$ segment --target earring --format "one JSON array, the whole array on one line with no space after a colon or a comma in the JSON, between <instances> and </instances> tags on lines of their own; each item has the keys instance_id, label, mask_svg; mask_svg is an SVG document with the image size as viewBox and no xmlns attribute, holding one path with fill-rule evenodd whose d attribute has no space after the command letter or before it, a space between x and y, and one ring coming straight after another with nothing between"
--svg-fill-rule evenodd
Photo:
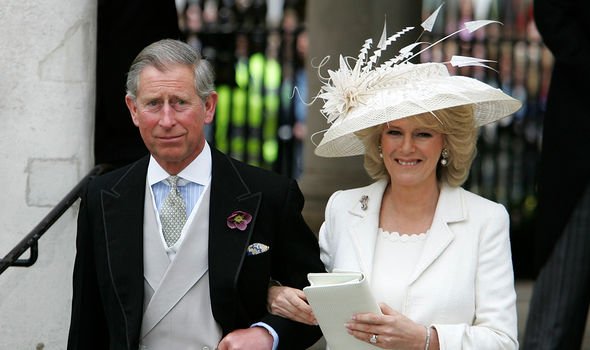
<instances>
[{"instance_id":1,"label":"earring","mask_svg":"<svg viewBox=\"0 0 590 350\"><path fill-rule=\"evenodd\" d=\"M449 153L448 149L444 147L441 153L441 157L440 164L444 167L448 165Z\"/></svg>"},{"instance_id":2,"label":"earring","mask_svg":"<svg viewBox=\"0 0 590 350\"><path fill-rule=\"evenodd\" d=\"M383 158L382 149L382 147L380 143L378 146L379 157L382 158Z\"/></svg>"}]
</instances>

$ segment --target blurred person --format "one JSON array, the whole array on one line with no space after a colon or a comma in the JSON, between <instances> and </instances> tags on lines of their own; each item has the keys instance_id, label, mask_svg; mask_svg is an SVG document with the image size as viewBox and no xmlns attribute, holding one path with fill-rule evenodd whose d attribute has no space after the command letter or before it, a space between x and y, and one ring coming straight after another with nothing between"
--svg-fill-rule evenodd
<instances>
[{"instance_id":1,"label":"blurred person","mask_svg":"<svg viewBox=\"0 0 590 350\"><path fill-rule=\"evenodd\" d=\"M303 157L304 153L304 140L307 136L307 117L308 109L306 103L302 102L308 99L308 86L305 62L308 58L308 34L305 28L297 33L296 44L296 54L297 60L294 77L294 82L300 98L293 100L294 106L293 110L294 118L293 130L294 142L294 155L293 178L298 179L303 175L304 161Z\"/></svg>"},{"instance_id":2,"label":"blurred person","mask_svg":"<svg viewBox=\"0 0 590 350\"><path fill-rule=\"evenodd\" d=\"M212 147L205 141L203 127L213 121L217 99L211 65L187 44L167 39L152 44L143 49L132 63L128 74L126 102L132 119L151 154L137 162L93 179L84 190L78 217L77 252L74 266L72 310L68 344L69 350L170 349L306 349L322 336L319 329L269 314L265 304L270 280L298 288L306 286L306 273L324 271L316 238L302 219L303 197L295 181L232 159Z\"/></svg>"},{"instance_id":3,"label":"blurred person","mask_svg":"<svg viewBox=\"0 0 590 350\"><path fill-rule=\"evenodd\" d=\"M590 68L587 63L590 56L590 30L585 22L590 11L590 2L581 0L535 0L534 5L535 22L545 44L552 53L555 59L543 122L543 137L538 184L537 229L534 238L535 265L538 272L532 295L523 343L523 349L580 349L585 331L590 299L590 164L587 160L590 147L590 113L583 102L587 97L587 90L583 88L590 79Z\"/></svg>"},{"instance_id":4,"label":"blurred person","mask_svg":"<svg viewBox=\"0 0 590 350\"><path fill-rule=\"evenodd\" d=\"M365 170L376 181L369 186L335 192L328 201L319 235L321 258L328 272L363 272L383 314L357 313L344 325L351 336L382 349L518 349L516 301L509 234L509 215L503 206L461 188L468 175L476 150L478 127L494 122L513 113L521 107L521 103L499 90L472 78L450 75L444 63L410 64L410 53L393 63L376 64L376 60L391 41L384 33L372 57L368 57L367 40L353 67L340 55L340 69L330 72L318 96L325 101L321 111L331 125L315 150L316 156L331 157L364 155ZM303 292L289 287L273 286L269 293L268 303L272 313L314 325L316 320ZM479 21L466 24L471 29L486 25ZM466 58L477 67L482 60Z\"/></svg>"}]
</instances>

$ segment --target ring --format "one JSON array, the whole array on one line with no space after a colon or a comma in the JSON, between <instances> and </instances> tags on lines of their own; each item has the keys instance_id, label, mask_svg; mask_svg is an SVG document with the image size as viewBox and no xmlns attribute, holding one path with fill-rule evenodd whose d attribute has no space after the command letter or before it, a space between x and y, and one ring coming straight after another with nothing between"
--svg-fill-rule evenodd
<instances>
[{"instance_id":1,"label":"ring","mask_svg":"<svg viewBox=\"0 0 590 350\"><path fill-rule=\"evenodd\" d=\"M376 344L378 340L378 336L374 334L370 336L369 341L372 344Z\"/></svg>"}]
</instances>

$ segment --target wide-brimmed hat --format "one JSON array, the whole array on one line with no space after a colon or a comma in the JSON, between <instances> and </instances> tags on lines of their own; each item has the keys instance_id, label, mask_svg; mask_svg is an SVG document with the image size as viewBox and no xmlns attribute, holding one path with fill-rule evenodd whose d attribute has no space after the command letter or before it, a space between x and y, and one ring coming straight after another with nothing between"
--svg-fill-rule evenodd
<instances>
[{"instance_id":1,"label":"wide-brimmed hat","mask_svg":"<svg viewBox=\"0 0 590 350\"><path fill-rule=\"evenodd\" d=\"M521 106L521 102L511 97L500 90L473 78L450 74L445 63L429 63L413 64L407 61L418 53L411 53L412 49L419 46L414 44L402 49L399 55L376 67L373 67L384 48L402 34L413 28L409 27L388 38L384 34L373 56L366 58L371 43L370 39L365 42L354 67L350 67L346 58L340 57L340 68L335 71L328 71L329 77L325 81L317 98L325 100L321 111L331 125L315 149L315 155L326 157L339 157L365 154L364 146L355 132L371 127L407 117L463 105L472 105L474 110L475 125L480 126L496 121L517 111ZM487 60L468 57L455 56L448 64L455 66L473 65L486 67ZM494 21L474 21L465 24L465 29L473 31Z\"/></svg>"}]
</instances>

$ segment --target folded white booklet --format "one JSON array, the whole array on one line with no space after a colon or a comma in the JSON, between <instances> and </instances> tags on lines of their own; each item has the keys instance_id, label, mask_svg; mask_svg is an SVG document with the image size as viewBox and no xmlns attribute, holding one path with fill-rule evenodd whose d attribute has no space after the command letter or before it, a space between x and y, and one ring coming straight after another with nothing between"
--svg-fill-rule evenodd
<instances>
[{"instance_id":1,"label":"folded white booklet","mask_svg":"<svg viewBox=\"0 0 590 350\"><path fill-rule=\"evenodd\" d=\"M381 314L380 309L369 288L368 282L363 274L359 272L336 272L332 273L309 273L308 278L310 285L303 290L319 324L330 350L376 350L375 346L359 340L348 334L344 324L350 321L353 314L358 313L370 312Z\"/></svg>"}]
</instances>

